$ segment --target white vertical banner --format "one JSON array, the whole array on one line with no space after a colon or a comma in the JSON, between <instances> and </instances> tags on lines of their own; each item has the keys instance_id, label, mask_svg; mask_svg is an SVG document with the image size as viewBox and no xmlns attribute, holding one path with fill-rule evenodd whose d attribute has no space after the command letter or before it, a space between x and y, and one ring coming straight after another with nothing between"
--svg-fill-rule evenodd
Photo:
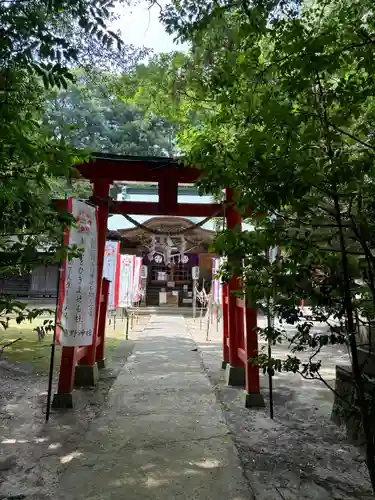
<instances>
[{"instance_id":1,"label":"white vertical banner","mask_svg":"<svg viewBox=\"0 0 375 500\"><path fill-rule=\"evenodd\" d=\"M112 311L115 307L115 286L116 270L117 260L118 242L106 240L104 261L103 270L103 277L110 281L108 303L108 309Z\"/></svg>"},{"instance_id":2,"label":"white vertical banner","mask_svg":"<svg viewBox=\"0 0 375 500\"><path fill-rule=\"evenodd\" d=\"M133 279L132 290L132 303L136 303L139 299L140 289L140 280L141 274L142 260L144 260L140 257L136 257L134 263Z\"/></svg>"},{"instance_id":3,"label":"white vertical banner","mask_svg":"<svg viewBox=\"0 0 375 500\"><path fill-rule=\"evenodd\" d=\"M222 279L220 279L219 284L219 296L218 303L221 304L222 304L223 298L223 283ZM224 262L224 257L223 259L222 257L218 259L218 265L217 269L218 271Z\"/></svg>"},{"instance_id":4,"label":"white vertical banner","mask_svg":"<svg viewBox=\"0 0 375 500\"><path fill-rule=\"evenodd\" d=\"M120 280L119 303L119 307L129 307L131 304L131 293L132 271L132 263L134 259L134 255L121 255L120 262Z\"/></svg>"},{"instance_id":5,"label":"white vertical banner","mask_svg":"<svg viewBox=\"0 0 375 500\"><path fill-rule=\"evenodd\" d=\"M76 220L76 226L70 229L68 242L69 246L77 245L82 252L81 256L67 261L64 265L60 285L61 289L59 302L58 319L61 326L60 343L65 346L83 346L92 345L94 336L97 277L97 209L81 201L69 199L68 208Z\"/></svg>"},{"instance_id":6,"label":"white vertical banner","mask_svg":"<svg viewBox=\"0 0 375 500\"><path fill-rule=\"evenodd\" d=\"M214 303L217 304L219 303L220 285L220 284L219 280L215 277L218 271L219 265L219 259L218 259L214 257L212 259L212 295Z\"/></svg>"},{"instance_id":7,"label":"white vertical banner","mask_svg":"<svg viewBox=\"0 0 375 500\"><path fill-rule=\"evenodd\" d=\"M218 305L222 303L222 282L220 278L219 279L215 278L215 277L219 270L222 263L222 258L218 258L214 257L212 259L212 294L213 300L216 305Z\"/></svg>"}]
</instances>

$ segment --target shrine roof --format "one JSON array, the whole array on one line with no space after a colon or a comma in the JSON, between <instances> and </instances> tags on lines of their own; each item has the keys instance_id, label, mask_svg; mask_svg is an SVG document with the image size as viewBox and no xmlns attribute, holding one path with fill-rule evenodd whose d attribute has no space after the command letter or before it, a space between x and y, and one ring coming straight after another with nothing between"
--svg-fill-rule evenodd
<instances>
[{"instance_id":1,"label":"shrine roof","mask_svg":"<svg viewBox=\"0 0 375 500\"><path fill-rule=\"evenodd\" d=\"M188 219L179 217L164 216L166 217L153 217L142 223L142 226L151 230L154 229L158 231L169 233L178 232L181 230L188 229L188 233L197 233L205 239L212 240L216 231L203 228L197 225ZM131 227L133 228L122 229L118 229L117 233L130 240L146 230L141 227Z\"/></svg>"}]
</instances>

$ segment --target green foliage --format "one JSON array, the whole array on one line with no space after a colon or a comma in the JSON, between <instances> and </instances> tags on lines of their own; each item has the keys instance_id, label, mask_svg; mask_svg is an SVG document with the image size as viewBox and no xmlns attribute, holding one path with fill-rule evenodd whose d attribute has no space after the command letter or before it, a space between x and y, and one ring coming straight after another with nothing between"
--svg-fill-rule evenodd
<instances>
[{"instance_id":1,"label":"green foliage","mask_svg":"<svg viewBox=\"0 0 375 500\"><path fill-rule=\"evenodd\" d=\"M115 85L119 77L112 74L96 72L94 77L90 74L79 70L76 74L76 84L70 86L69 90L55 90L47 96L46 111L44 115L44 123L46 130L57 138L62 139L75 148L85 150L89 152L101 152L132 155L169 156L175 153L175 129L167 120L151 114L145 116L144 111L132 104L119 99L112 95L109 86Z\"/></svg>"},{"instance_id":2,"label":"green foliage","mask_svg":"<svg viewBox=\"0 0 375 500\"><path fill-rule=\"evenodd\" d=\"M5 276L27 272L41 257L39 250L48 243L50 254L48 258L61 246L61 233L68 220L66 216L57 214L55 207L50 202L48 177L59 175L67 176L74 157L72 150L63 143L40 133L39 117L43 90L36 78L26 72L10 68L8 74L12 76L8 80L12 87L11 91L5 90L0 117L0 134L3 139L0 148L0 174L1 178L0 197L0 207L2 215L0 229L0 276Z\"/></svg>"},{"instance_id":3,"label":"green foliage","mask_svg":"<svg viewBox=\"0 0 375 500\"><path fill-rule=\"evenodd\" d=\"M73 77L73 68L81 64L85 65L102 62L103 66L110 64L102 58L113 56L113 68L125 68L144 53L131 48L126 58L126 48L121 42L118 35L109 31L106 24L113 19L114 2L106 0L32 0L0 2L0 137L0 209L2 214L0 228L0 279L29 272L36 265L62 261L68 254L62 246L63 231L72 221L68 214L58 213L52 200L57 194L60 198L66 184L73 175L71 165L84 159L63 137L54 136L43 124L46 89L58 88L66 90ZM0 316L4 327L12 308L17 318L32 319L33 312L21 312L19 303L1 297ZM48 330L48 325L44 325L44 332Z\"/></svg>"},{"instance_id":4,"label":"green foliage","mask_svg":"<svg viewBox=\"0 0 375 500\"><path fill-rule=\"evenodd\" d=\"M8 297L0 297L0 324L3 330L8 329L12 320L18 325L26 321L27 321L31 324L35 320L47 314L53 314L53 311L45 308L35 309L27 308L25 303L13 300ZM53 332L55 323L53 319L48 318L43 320L41 324L36 326L34 329L38 336L39 340L41 340L49 333ZM3 349L3 345L0 351L1 353Z\"/></svg>"},{"instance_id":5,"label":"green foliage","mask_svg":"<svg viewBox=\"0 0 375 500\"><path fill-rule=\"evenodd\" d=\"M116 96L123 101L131 103L146 111L160 117L165 117L175 128L179 135L193 126L198 126L205 119L209 120L210 114L209 109L203 107L198 95L194 95L192 88L188 88L187 83L184 79L184 73L190 65L190 58L181 52L173 52L156 55L150 59L147 65L142 64L138 65L131 71L112 82L111 88Z\"/></svg>"},{"instance_id":6,"label":"green foliage","mask_svg":"<svg viewBox=\"0 0 375 500\"><path fill-rule=\"evenodd\" d=\"M8 68L10 63L42 77L45 87L54 86L67 86L67 82L73 78L69 68L78 61L84 47L84 40L95 39L106 49L110 49L114 42L121 48L121 41L118 35L108 30L106 24L111 18L115 3L110 0L51 0L47 1L37 0L31 0L26 2L20 1L0 2L0 22L1 30L0 53L1 69Z\"/></svg>"},{"instance_id":7,"label":"green foliage","mask_svg":"<svg viewBox=\"0 0 375 500\"><path fill-rule=\"evenodd\" d=\"M374 200L374 171L375 9L371 0L317 0L312 2L242 1L200 2L199 6L191 0L171 2L164 14L165 23L180 37L191 42L191 52L177 70L171 64L165 74L184 97L182 102L175 98L174 105L187 116L192 110L198 121L185 120L178 144L189 163L200 166L205 174L200 186L204 190L216 192L230 186L236 193L235 206L245 217L249 212L263 214L254 219L257 228L252 232L225 232L216 239L216 251L229 257L222 274L226 280L234 275L241 276L250 303L264 309L271 303L271 315L296 326L297 334L291 341L295 351L313 351L306 364L295 358L283 362L266 356L259 361L266 370L290 370L308 378L320 378L319 351L328 343L346 343L351 353L353 376L367 442L367 463L375 490L374 436L369 426L368 402L365 396L362 370L357 358L356 317L366 325L375 315ZM311 341L310 319L301 318L298 307L301 297L308 301L314 317L328 324L330 334ZM282 249L280 258L271 263L265 253L273 246ZM156 99L151 92L149 98L168 113L171 105L163 104L163 94L159 92ZM273 342L283 336L275 328L261 332Z\"/></svg>"},{"instance_id":8,"label":"green foliage","mask_svg":"<svg viewBox=\"0 0 375 500\"><path fill-rule=\"evenodd\" d=\"M227 274L239 273L244 275L247 291L254 304L262 305L272 282L283 306L304 297L327 317L334 313L343 318L347 313L344 304L348 284L352 301L359 293L362 299L354 303L361 313L371 314L368 297L373 291L373 259L372 255L374 166L374 72L374 13L371 2L315 2L299 7L289 2L235 2L205 3L197 7L189 0L173 3L164 14L167 23L178 35L191 41L193 51L176 67L174 59L161 72L172 89L179 89L173 103L185 117L178 145L191 163L202 167L206 175L201 184L202 189L218 192L229 185L237 192L236 205L242 214L253 212L274 215L276 223L264 216L256 218L256 230L251 233L226 233L218 238L216 246L219 253L230 255ZM270 267L265 255L266 249L274 246L282 247L282 258ZM171 105L163 104L163 95L150 92L146 98L168 114ZM196 122L185 119L191 110L198 118Z\"/></svg>"}]
</instances>

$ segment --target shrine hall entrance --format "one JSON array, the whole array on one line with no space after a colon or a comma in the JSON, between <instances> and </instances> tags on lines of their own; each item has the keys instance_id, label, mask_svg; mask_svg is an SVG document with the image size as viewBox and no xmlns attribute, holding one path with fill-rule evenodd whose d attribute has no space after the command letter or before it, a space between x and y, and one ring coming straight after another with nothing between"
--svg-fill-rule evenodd
<instances>
[{"instance_id":1,"label":"shrine hall entrance","mask_svg":"<svg viewBox=\"0 0 375 500\"><path fill-rule=\"evenodd\" d=\"M194 287L201 287L203 283L208 284L212 281L212 271L213 255L208 251L212 244L215 234L213 230L203 228L198 224L187 218L179 217L166 217L160 216L149 219L138 226L134 219L134 227L127 229L120 229L116 232L121 238L122 253L130 254L134 253L142 259L143 276L141 285L144 298L142 305L154 307L160 306L174 308L192 308L195 299Z\"/></svg>"},{"instance_id":2,"label":"shrine hall entrance","mask_svg":"<svg viewBox=\"0 0 375 500\"><path fill-rule=\"evenodd\" d=\"M145 302L147 306L168 306L176 308L186 306L192 306L193 302L193 287L192 268L189 261L176 262L173 258L169 264L163 263L161 254L157 254L149 265L149 274L150 278L147 284L146 291L146 298ZM188 259L192 256L184 255L185 259Z\"/></svg>"}]
</instances>

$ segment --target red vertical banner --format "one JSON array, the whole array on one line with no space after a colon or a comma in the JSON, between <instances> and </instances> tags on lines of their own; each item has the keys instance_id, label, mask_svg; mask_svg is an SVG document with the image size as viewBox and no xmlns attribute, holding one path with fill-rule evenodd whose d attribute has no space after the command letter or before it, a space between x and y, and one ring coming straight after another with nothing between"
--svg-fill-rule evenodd
<instances>
[{"instance_id":1,"label":"red vertical banner","mask_svg":"<svg viewBox=\"0 0 375 500\"><path fill-rule=\"evenodd\" d=\"M60 337L61 331L60 327L63 307L65 292L65 283L66 275L67 261L66 258L61 267L61 270L59 282L58 297L57 314L56 337L56 343L60 344ZM67 248L69 245L69 238L70 232L67 226L64 232L63 243L64 248ZM68 199L64 208L65 208L68 213L72 213L72 198Z\"/></svg>"},{"instance_id":2,"label":"red vertical banner","mask_svg":"<svg viewBox=\"0 0 375 500\"><path fill-rule=\"evenodd\" d=\"M223 324L223 368L226 368L226 366L229 362L229 348L228 344L229 330L229 324L228 301L228 284L223 282L222 293L222 302Z\"/></svg>"}]
</instances>

